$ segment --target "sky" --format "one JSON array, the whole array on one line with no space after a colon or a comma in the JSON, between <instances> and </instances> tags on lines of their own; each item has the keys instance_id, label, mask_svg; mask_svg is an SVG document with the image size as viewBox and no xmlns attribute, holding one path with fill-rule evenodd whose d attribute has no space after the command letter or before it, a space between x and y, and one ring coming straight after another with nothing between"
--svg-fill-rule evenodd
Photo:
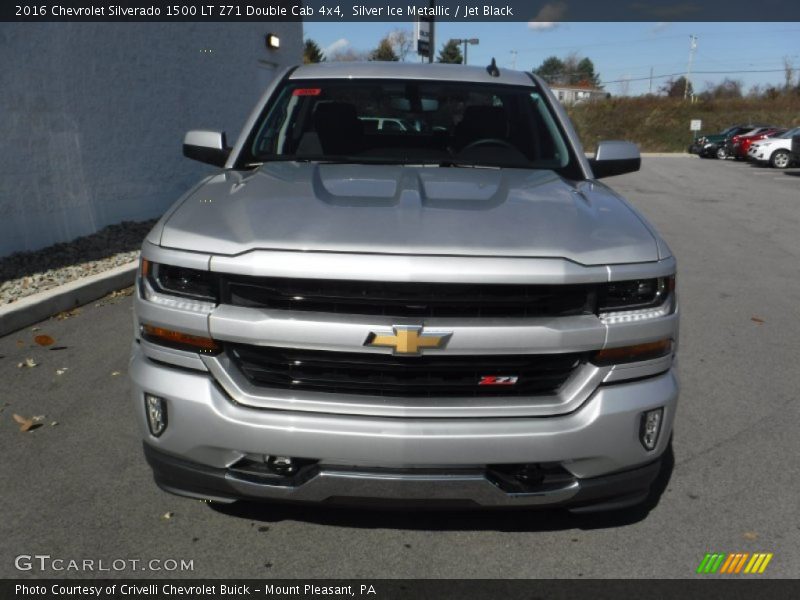
<instances>
[{"instance_id":1,"label":"sky","mask_svg":"<svg viewBox=\"0 0 800 600\"><path fill-rule=\"evenodd\" d=\"M670 74L685 74L689 59L690 35L698 36L691 77L696 92L702 92L708 82L718 83L726 77L743 81L745 92L753 85L784 85L784 58L788 58L796 69L795 84L800 73L800 22L734 23L706 22L650 22L603 23L593 22L536 23L534 29L527 23L438 22L436 28L437 56L443 42L451 38L478 38L481 42L468 48L468 62L472 65L488 65L495 56L498 66L528 70L536 67L548 56L555 55L562 58L573 52L592 59L606 90L614 95L637 95L649 93L652 67L652 90L655 94ZM304 36L315 40L328 55L334 49L350 47L357 50L371 51L385 34L399 27L412 30L412 23L370 23L348 22L344 31L341 23L304 22ZM420 60L416 54L410 54L406 60Z\"/></svg>"}]
</instances>

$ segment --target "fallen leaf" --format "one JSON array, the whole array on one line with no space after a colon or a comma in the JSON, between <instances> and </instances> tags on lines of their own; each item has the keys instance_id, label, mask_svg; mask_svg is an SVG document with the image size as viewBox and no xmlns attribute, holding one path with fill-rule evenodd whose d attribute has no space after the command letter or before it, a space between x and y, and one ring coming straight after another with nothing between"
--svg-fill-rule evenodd
<instances>
[{"instance_id":1,"label":"fallen leaf","mask_svg":"<svg viewBox=\"0 0 800 600\"><path fill-rule=\"evenodd\" d=\"M17 414L13 414L12 416L14 420L19 426L20 432L26 432L36 428L41 425L35 423L33 419L28 419Z\"/></svg>"},{"instance_id":2,"label":"fallen leaf","mask_svg":"<svg viewBox=\"0 0 800 600\"><path fill-rule=\"evenodd\" d=\"M17 367L20 368L32 368L38 366L38 363L32 358L26 358L24 362L22 362L18 363Z\"/></svg>"},{"instance_id":3,"label":"fallen leaf","mask_svg":"<svg viewBox=\"0 0 800 600\"><path fill-rule=\"evenodd\" d=\"M42 334L44 335L38 335L34 337L34 341L41 346L50 346L54 344L55 340L51 336Z\"/></svg>"},{"instance_id":4,"label":"fallen leaf","mask_svg":"<svg viewBox=\"0 0 800 600\"><path fill-rule=\"evenodd\" d=\"M59 423L56 421L52 421L50 424L51 427L57 426Z\"/></svg>"},{"instance_id":5,"label":"fallen leaf","mask_svg":"<svg viewBox=\"0 0 800 600\"><path fill-rule=\"evenodd\" d=\"M64 320L77 315L80 314L81 310L80 308L76 308L71 310L62 312L57 314L54 318L58 320Z\"/></svg>"},{"instance_id":6,"label":"fallen leaf","mask_svg":"<svg viewBox=\"0 0 800 600\"><path fill-rule=\"evenodd\" d=\"M22 347L26 345L24 341L25 340L17 340L16 343L17 347Z\"/></svg>"},{"instance_id":7,"label":"fallen leaf","mask_svg":"<svg viewBox=\"0 0 800 600\"><path fill-rule=\"evenodd\" d=\"M36 416L33 416L32 419L35 422L40 422L44 420L45 419L45 415L40 415Z\"/></svg>"},{"instance_id":8,"label":"fallen leaf","mask_svg":"<svg viewBox=\"0 0 800 600\"><path fill-rule=\"evenodd\" d=\"M113 371L111 374L111 376L117 376L121 374L120 371Z\"/></svg>"},{"instance_id":9,"label":"fallen leaf","mask_svg":"<svg viewBox=\"0 0 800 600\"><path fill-rule=\"evenodd\" d=\"M174 517L174 513L172 512L167 512L163 514L161 518L163 520L169 520L173 518Z\"/></svg>"},{"instance_id":10,"label":"fallen leaf","mask_svg":"<svg viewBox=\"0 0 800 600\"><path fill-rule=\"evenodd\" d=\"M51 351L58 351L63 350L69 348L66 346L55 346L48 349Z\"/></svg>"},{"instance_id":11,"label":"fallen leaf","mask_svg":"<svg viewBox=\"0 0 800 600\"><path fill-rule=\"evenodd\" d=\"M746 540L753 541L757 539L759 535L755 532L749 531L743 534L743 536Z\"/></svg>"},{"instance_id":12,"label":"fallen leaf","mask_svg":"<svg viewBox=\"0 0 800 600\"><path fill-rule=\"evenodd\" d=\"M759 324L765 323L765 320L762 319L756 316L752 316L754 317L751 317L751 321L752 321Z\"/></svg>"},{"instance_id":13,"label":"fallen leaf","mask_svg":"<svg viewBox=\"0 0 800 600\"><path fill-rule=\"evenodd\" d=\"M61 375L69 369L67 367L63 367L65 368L56 369L56 373L57 375Z\"/></svg>"},{"instance_id":14,"label":"fallen leaf","mask_svg":"<svg viewBox=\"0 0 800 600\"><path fill-rule=\"evenodd\" d=\"M36 331L40 331L41 328L39 327L34 327L30 330L34 332Z\"/></svg>"}]
</instances>

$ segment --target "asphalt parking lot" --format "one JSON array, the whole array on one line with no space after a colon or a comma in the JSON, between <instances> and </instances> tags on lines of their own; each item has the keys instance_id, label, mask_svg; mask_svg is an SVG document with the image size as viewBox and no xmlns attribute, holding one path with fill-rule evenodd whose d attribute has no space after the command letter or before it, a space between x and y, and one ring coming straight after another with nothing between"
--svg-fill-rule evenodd
<instances>
[{"instance_id":1,"label":"asphalt parking lot","mask_svg":"<svg viewBox=\"0 0 800 600\"><path fill-rule=\"evenodd\" d=\"M144 460L127 390L126 368L132 329L130 296L119 296L88 305L68 318L50 320L0 339L0 496L4 518L0 519L0 577L97 576L94 572L16 571L13 558L21 554L45 554L64 559L193 560L192 572L123 571L102 576L445 578L495 578L692 577L705 552L773 552L774 557L763 577L800 577L800 409L798 405L800 337L800 169L779 171L730 162L679 156L644 159L643 171L607 180L648 216L670 244L679 262L679 286L682 318L679 356L682 392L674 439L674 462L659 482L664 491L656 503L618 515L576 517L562 512L391 512L269 505L237 505L220 508L162 493L153 483ZM38 429L21 434L11 415L44 416ZM56 343L40 348L32 338L46 333ZM17 367L29 357L39 365Z\"/></svg>"}]
</instances>

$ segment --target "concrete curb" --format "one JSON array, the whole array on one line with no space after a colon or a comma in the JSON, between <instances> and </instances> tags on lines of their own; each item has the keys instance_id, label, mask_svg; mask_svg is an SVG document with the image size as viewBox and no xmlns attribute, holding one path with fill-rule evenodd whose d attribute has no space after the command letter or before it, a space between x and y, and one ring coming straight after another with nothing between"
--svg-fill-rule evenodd
<instances>
[{"instance_id":1,"label":"concrete curb","mask_svg":"<svg viewBox=\"0 0 800 600\"><path fill-rule=\"evenodd\" d=\"M686 152L675 152L671 153L665 152L645 152L640 154L643 158L658 157L690 157L695 156Z\"/></svg>"},{"instance_id":2,"label":"concrete curb","mask_svg":"<svg viewBox=\"0 0 800 600\"><path fill-rule=\"evenodd\" d=\"M112 292L133 285L138 264L138 260L118 266L98 274L88 276L33 295L22 298L13 303L0 306L0 335L5 335L41 321L61 312L91 302Z\"/></svg>"}]
</instances>

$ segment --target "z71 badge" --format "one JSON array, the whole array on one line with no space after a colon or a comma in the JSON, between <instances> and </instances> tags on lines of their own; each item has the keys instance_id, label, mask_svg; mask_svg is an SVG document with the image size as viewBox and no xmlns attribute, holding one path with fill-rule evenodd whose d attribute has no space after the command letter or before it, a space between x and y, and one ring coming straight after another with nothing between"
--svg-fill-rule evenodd
<instances>
[{"instance_id":1,"label":"z71 badge","mask_svg":"<svg viewBox=\"0 0 800 600\"><path fill-rule=\"evenodd\" d=\"M490 386L515 385L518 381L518 376L506 376L486 375L481 377L478 385L485 386Z\"/></svg>"}]
</instances>

